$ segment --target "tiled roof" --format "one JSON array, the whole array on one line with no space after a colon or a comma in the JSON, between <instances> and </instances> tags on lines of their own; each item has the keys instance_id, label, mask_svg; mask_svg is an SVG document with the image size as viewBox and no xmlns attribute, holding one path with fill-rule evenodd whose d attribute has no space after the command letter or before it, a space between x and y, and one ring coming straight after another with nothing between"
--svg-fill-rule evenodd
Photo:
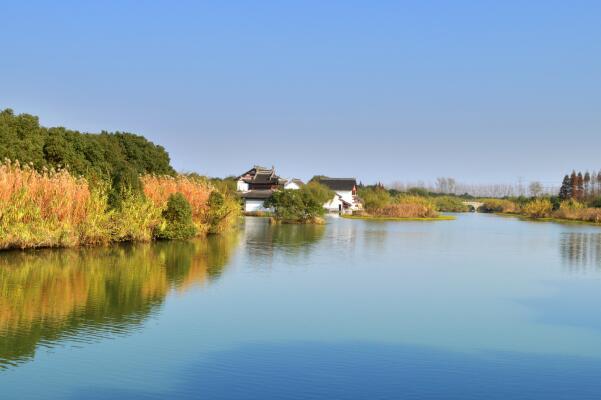
<instances>
[{"instance_id":1,"label":"tiled roof","mask_svg":"<svg viewBox=\"0 0 601 400\"><path fill-rule=\"evenodd\" d=\"M323 178L318 181L322 184L335 191L339 190L342 191L351 191L356 185L356 178Z\"/></svg>"},{"instance_id":2,"label":"tiled roof","mask_svg":"<svg viewBox=\"0 0 601 400\"><path fill-rule=\"evenodd\" d=\"M240 195L242 198L249 199L266 199L270 198L273 194L274 190L250 190L252 191L245 192Z\"/></svg>"}]
</instances>

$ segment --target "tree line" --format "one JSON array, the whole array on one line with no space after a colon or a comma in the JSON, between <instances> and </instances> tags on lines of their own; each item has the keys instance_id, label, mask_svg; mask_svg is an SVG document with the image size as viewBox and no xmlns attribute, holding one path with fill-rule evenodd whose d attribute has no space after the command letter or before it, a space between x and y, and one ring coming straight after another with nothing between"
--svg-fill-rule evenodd
<instances>
[{"instance_id":1,"label":"tree line","mask_svg":"<svg viewBox=\"0 0 601 400\"><path fill-rule=\"evenodd\" d=\"M111 133L104 131L98 134L85 133L60 127L47 128L40 125L38 117L28 114L16 114L10 109L0 110L0 160L7 159L33 165L34 169L41 170L45 168L68 168L72 174L86 177L92 180L100 178L113 179L117 176L151 174L174 175L176 171L171 167L169 155L164 148L149 141L142 136L125 132L117 132Z\"/></svg>"},{"instance_id":2,"label":"tree line","mask_svg":"<svg viewBox=\"0 0 601 400\"><path fill-rule=\"evenodd\" d=\"M579 201L586 201L598 197L601 193L601 171L590 173L587 170L584 174L581 172L572 171L572 173L564 176L559 192L559 198L563 200L573 199Z\"/></svg>"}]
</instances>

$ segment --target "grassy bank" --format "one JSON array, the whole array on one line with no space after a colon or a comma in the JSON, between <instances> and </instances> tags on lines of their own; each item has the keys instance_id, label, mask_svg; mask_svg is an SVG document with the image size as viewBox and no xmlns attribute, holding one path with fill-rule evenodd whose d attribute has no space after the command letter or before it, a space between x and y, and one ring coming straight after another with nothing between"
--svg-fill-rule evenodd
<instances>
[{"instance_id":1,"label":"grassy bank","mask_svg":"<svg viewBox=\"0 0 601 400\"><path fill-rule=\"evenodd\" d=\"M592 207L588 206L584 203L569 199L569 200L560 201L555 198L533 198L531 199L482 199L484 204L478 211L519 217L525 219L544 222L575 223L583 223L595 225L601 225L601 208Z\"/></svg>"},{"instance_id":2,"label":"grassy bank","mask_svg":"<svg viewBox=\"0 0 601 400\"><path fill-rule=\"evenodd\" d=\"M180 176L143 176L140 180L142 187L138 190L132 186L111 184L103 180L91 184L86 178L73 176L66 170L43 169L39 171L28 165L23 166L16 162L6 161L0 165L0 249L54 247L67 247L105 244L113 242L148 241L163 237L165 232L170 232L181 227L179 210L174 210L175 216L167 212L170 198L177 193L181 194L190 210L190 223L186 231L196 236L222 232L236 221L239 211L237 200L226 194L222 194L205 180Z\"/></svg>"},{"instance_id":3,"label":"grassy bank","mask_svg":"<svg viewBox=\"0 0 601 400\"><path fill-rule=\"evenodd\" d=\"M349 219L353 219L375 221L383 221L381 222L390 221L404 221L408 222L415 221L445 221L454 220L457 218L453 216L444 215L440 215L435 217L395 217L383 217L367 215L342 215L343 218Z\"/></svg>"}]
</instances>

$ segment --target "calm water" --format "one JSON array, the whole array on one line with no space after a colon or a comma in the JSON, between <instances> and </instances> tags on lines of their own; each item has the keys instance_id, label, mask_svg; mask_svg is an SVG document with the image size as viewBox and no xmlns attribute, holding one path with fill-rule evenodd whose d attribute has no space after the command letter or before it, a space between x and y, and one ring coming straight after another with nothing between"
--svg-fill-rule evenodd
<instances>
[{"instance_id":1,"label":"calm water","mask_svg":"<svg viewBox=\"0 0 601 400\"><path fill-rule=\"evenodd\" d=\"M262 219L249 218L239 232L192 243L164 243L93 249L0 253L0 399L91 399L136 398L269 399L595 399L601 397L601 228L526 222L488 215L460 215L456 221L383 223L331 219L326 226L271 226Z\"/></svg>"}]
</instances>

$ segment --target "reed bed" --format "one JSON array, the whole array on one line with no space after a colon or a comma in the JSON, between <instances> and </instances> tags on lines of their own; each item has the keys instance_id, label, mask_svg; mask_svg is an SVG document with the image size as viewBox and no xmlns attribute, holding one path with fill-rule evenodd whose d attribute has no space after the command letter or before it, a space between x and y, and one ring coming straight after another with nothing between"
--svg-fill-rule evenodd
<instances>
[{"instance_id":1,"label":"reed bed","mask_svg":"<svg viewBox=\"0 0 601 400\"><path fill-rule=\"evenodd\" d=\"M197 222L208 209L208 200L211 193L215 189L208 183L203 180L180 175L175 177L169 176L162 176L148 175L141 178L145 196L153 202L157 207L161 208L165 207L170 196L178 192L182 194L190 204L192 209L193 217Z\"/></svg>"},{"instance_id":2,"label":"reed bed","mask_svg":"<svg viewBox=\"0 0 601 400\"><path fill-rule=\"evenodd\" d=\"M194 223L198 226L198 235L220 232L233 223L239 212L236 200L228 197L214 208L208 199L216 189L201 179L182 176L172 177L142 176L143 193L126 192L118 208L109 208L108 195L111 186L101 182L91 187L86 179L74 176L65 169L36 171L31 165L24 165L7 160L0 164L0 249L18 248L67 247L82 245L94 245L125 241L149 241L154 239L157 227L164 223L162 215L170 195L181 192L192 207Z\"/></svg>"},{"instance_id":3,"label":"reed bed","mask_svg":"<svg viewBox=\"0 0 601 400\"><path fill-rule=\"evenodd\" d=\"M371 216L386 218L434 218L438 217L435 204L428 199L420 196L401 196L396 199L394 203L377 208L369 210L368 211Z\"/></svg>"},{"instance_id":4,"label":"reed bed","mask_svg":"<svg viewBox=\"0 0 601 400\"><path fill-rule=\"evenodd\" d=\"M79 234L77 227L86 220L90 201L90 191L86 180L72 176L65 170L48 170L36 171L29 165L21 165L17 162L6 160L0 167L0 248L21 247L33 247L66 246L78 244L79 240Z\"/></svg>"}]
</instances>

